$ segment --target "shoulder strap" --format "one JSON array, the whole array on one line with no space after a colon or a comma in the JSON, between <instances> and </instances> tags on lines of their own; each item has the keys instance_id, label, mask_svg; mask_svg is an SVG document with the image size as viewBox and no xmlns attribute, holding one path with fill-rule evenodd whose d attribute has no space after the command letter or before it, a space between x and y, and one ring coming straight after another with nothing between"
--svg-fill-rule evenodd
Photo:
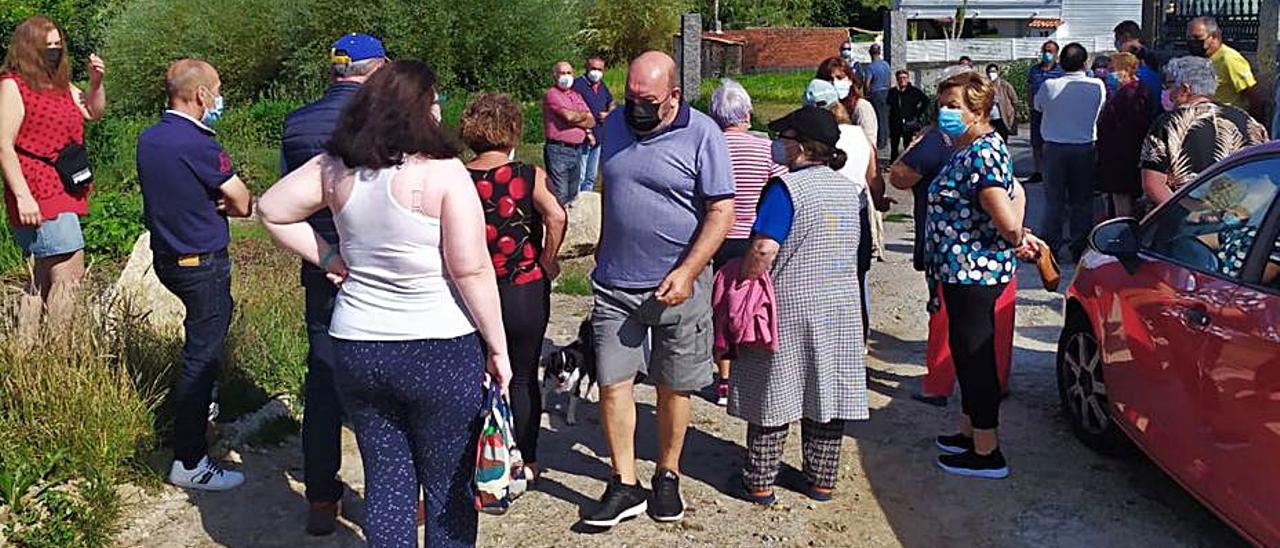
<instances>
[{"instance_id":1,"label":"shoulder strap","mask_svg":"<svg viewBox=\"0 0 1280 548\"><path fill-rule=\"evenodd\" d=\"M16 152L37 160L47 165L54 166L57 157L50 158L38 155L23 147L15 143L14 146Z\"/></svg>"}]
</instances>

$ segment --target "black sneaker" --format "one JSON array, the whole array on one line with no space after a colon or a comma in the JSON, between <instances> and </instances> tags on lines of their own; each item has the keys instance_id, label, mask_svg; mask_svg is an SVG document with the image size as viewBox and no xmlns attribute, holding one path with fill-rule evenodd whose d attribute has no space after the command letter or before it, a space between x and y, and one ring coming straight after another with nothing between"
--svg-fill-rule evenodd
<instances>
[{"instance_id":1,"label":"black sneaker","mask_svg":"<svg viewBox=\"0 0 1280 548\"><path fill-rule=\"evenodd\" d=\"M648 507L648 491L639 485L626 485L622 483L620 476L615 475L609 483L598 507L588 516L582 522L589 526L603 528L611 528L623 521L636 517L644 513Z\"/></svg>"},{"instance_id":2,"label":"black sneaker","mask_svg":"<svg viewBox=\"0 0 1280 548\"><path fill-rule=\"evenodd\" d=\"M1007 477L1010 473L1006 460L998 449L997 449L988 455L980 455L971 450L960 454L952 455L942 455L938 457L937 463L940 468L949 473L963 476L994 479L1001 479Z\"/></svg>"},{"instance_id":3,"label":"black sneaker","mask_svg":"<svg viewBox=\"0 0 1280 548\"><path fill-rule=\"evenodd\" d=\"M961 434L953 434L955 435L938 436L935 441L936 446L945 453L952 455L961 454L974 449L973 438Z\"/></svg>"},{"instance_id":4,"label":"black sneaker","mask_svg":"<svg viewBox=\"0 0 1280 548\"><path fill-rule=\"evenodd\" d=\"M684 517L684 504L679 491L679 476L668 470L659 469L655 474L652 480L652 501L649 506L649 513L652 519L659 522L678 522Z\"/></svg>"}]
</instances>

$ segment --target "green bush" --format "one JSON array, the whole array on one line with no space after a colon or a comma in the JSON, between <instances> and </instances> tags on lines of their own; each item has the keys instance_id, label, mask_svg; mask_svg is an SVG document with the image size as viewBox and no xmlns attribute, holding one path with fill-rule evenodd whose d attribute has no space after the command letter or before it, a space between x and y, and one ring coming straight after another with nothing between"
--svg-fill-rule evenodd
<instances>
[{"instance_id":1,"label":"green bush","mask_svg":"<svg viewBox=\"0 0 1280 548\"><path fill-rule=\"evenodd\" d=\"M616 62L624 62L647 50L658 50L667 51L671 49L673 37L679 28L679 16L691 6L688 0L656 0L640 3L621 0L595 0L585 8L585 22L581 34L583 43L591 50L603 53Z\"/></svg>"},{"instance_id":2,"label":"green bush","mask_svg":"<svg viewBox=\"0 0 1280 548\"><path fill-rule=\"evenodd\" d=\"M88 217L82 219L86 253L94 257L123 257L130 253L137 238L145 229L142 210L142 199L140 191L118 192L103 191L94 193L91 197Z\"/></svg>"},{"instance_id":3,"label":"green bush","mask_svg":"<svg viewBox=\"0 0 1280 548\"><path fill-rule=\"evenodd\" d=\"M551 70L556 61L568 60L581 69L580 55L573 45L579 19L575 3L564 0L471 0L452 5L457 27L451 31L453 56L452 70L456 76L455 85L468 90L500 90L530 99L540 99L542 91L552 84ZM424 59L430 60L433 52L426 52ZM633 4L632 10L639 10L642 4Z\"/></svg>"},{"instance_id":4,"label":"green bush","mask_svg":"<svg viewBox=\"0 0 1280 548\"><path fill-rule=\"evenodd\" d=\"M172 61L185 57L202 58L219 69L223 93L231 105L246 104L259 96L278 75L284 50L283 29L292 24L284 18L286 3L261 0L221 0L217 2L192 2L185 0L138 0L129 4L107 28L104 57L110 59L113 67L106 81L112 110L151 116L166 105L165 71Z\"/></svg>"},{"instance_id":5,"label":"green bush","mask_svg":"<svg viewBox=\"0 0 1280 548\"><path fill-rule=\"evenodd\" d=\"M67 35L65 39L72 64L74 74L83 74L89 54L100 51L107 24L111 18L124 4L124 0L0 0L0 59L9 46L13 31L17 25L30 16L43 15L50 18L62 28Z\"/></svg>"},{"instance_id":6,"label":"green bush","mask_svg":"<svg viewBox=\"0 0 1280 548\"><path fill-rule=\"evenodd\" d=\"M99 121L85 124L85 145L92 162L95 176L95 191L100 192L129 191L136 192L137 186L136 152L138 135L155 120L147 117L118 115L112 114Z\"/></svg>"}]
</instances>

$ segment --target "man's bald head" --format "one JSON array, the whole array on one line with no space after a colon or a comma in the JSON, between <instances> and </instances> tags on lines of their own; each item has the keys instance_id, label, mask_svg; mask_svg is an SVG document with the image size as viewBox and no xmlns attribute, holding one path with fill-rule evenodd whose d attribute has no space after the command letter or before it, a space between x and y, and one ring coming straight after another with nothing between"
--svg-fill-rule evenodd
<instances>
[{"instance_id":1,"label":"man's bald head","mask_svg":"<svg viewBox=\"0 0 1280 548\"><path fill-rule=\"evenodd\" d=\"M676 64L673 58L665 53L657 51L650 51L640 55L631 63L628 75L627 87L629 91L644 91L635 95L639 97L650 94L655 98L664 97L679 86Z\"/></svg>"},{"instance_id":2,"label":"man's bald head","mask_svg":"<svg viewBox=\"0 0 1280 548\"><path fill-rule=\"evenodd\" d=\"M220 87L220 80L217 72L212 65L204 61L195 59L182 59L171 64L167 72L166 80L169 99L172 106L176 106L182 103L188 103L195 102L200 89L204 88L216 96Z\"/></svg>"}]
</instances>

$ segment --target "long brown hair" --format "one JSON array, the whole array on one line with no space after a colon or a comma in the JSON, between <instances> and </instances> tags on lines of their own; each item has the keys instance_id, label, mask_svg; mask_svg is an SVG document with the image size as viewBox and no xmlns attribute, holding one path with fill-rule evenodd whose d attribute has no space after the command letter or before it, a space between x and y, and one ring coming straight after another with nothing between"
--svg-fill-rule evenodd
<instances>
[{"instance_id":1,"label":"long brown hair","mask_svg":"<svg viewBox=\"0 0 1280 548\"><path fill-rule=\"evenodd\" d=\"M5 56L2 72L14 72L22 78L27 85L37 90L58 89L67 89L70 84L70 73L66 34L49 18L37 15L26 19L16 27ZM64 53L57 68L51 72L46 66L44 54L48 41L48 33L55 30L60 34Z\"/></svg>"},{"instance_id":2,"label":"long brown hair","mask_svg":"<svg viewBox=\"0 0 1280 548\"><path fill-rule=\"evenodd\" d=\"M360 89L345 109L326 147L327 152L341 159L348 168L380 169L400 165L407 156L420 154L437 159L456 158L462 148L457 139L433 117L432 106L436 100L437 73L424 62L413 60L397 60L377 71Z\"/></svg>"}]
</instances>

